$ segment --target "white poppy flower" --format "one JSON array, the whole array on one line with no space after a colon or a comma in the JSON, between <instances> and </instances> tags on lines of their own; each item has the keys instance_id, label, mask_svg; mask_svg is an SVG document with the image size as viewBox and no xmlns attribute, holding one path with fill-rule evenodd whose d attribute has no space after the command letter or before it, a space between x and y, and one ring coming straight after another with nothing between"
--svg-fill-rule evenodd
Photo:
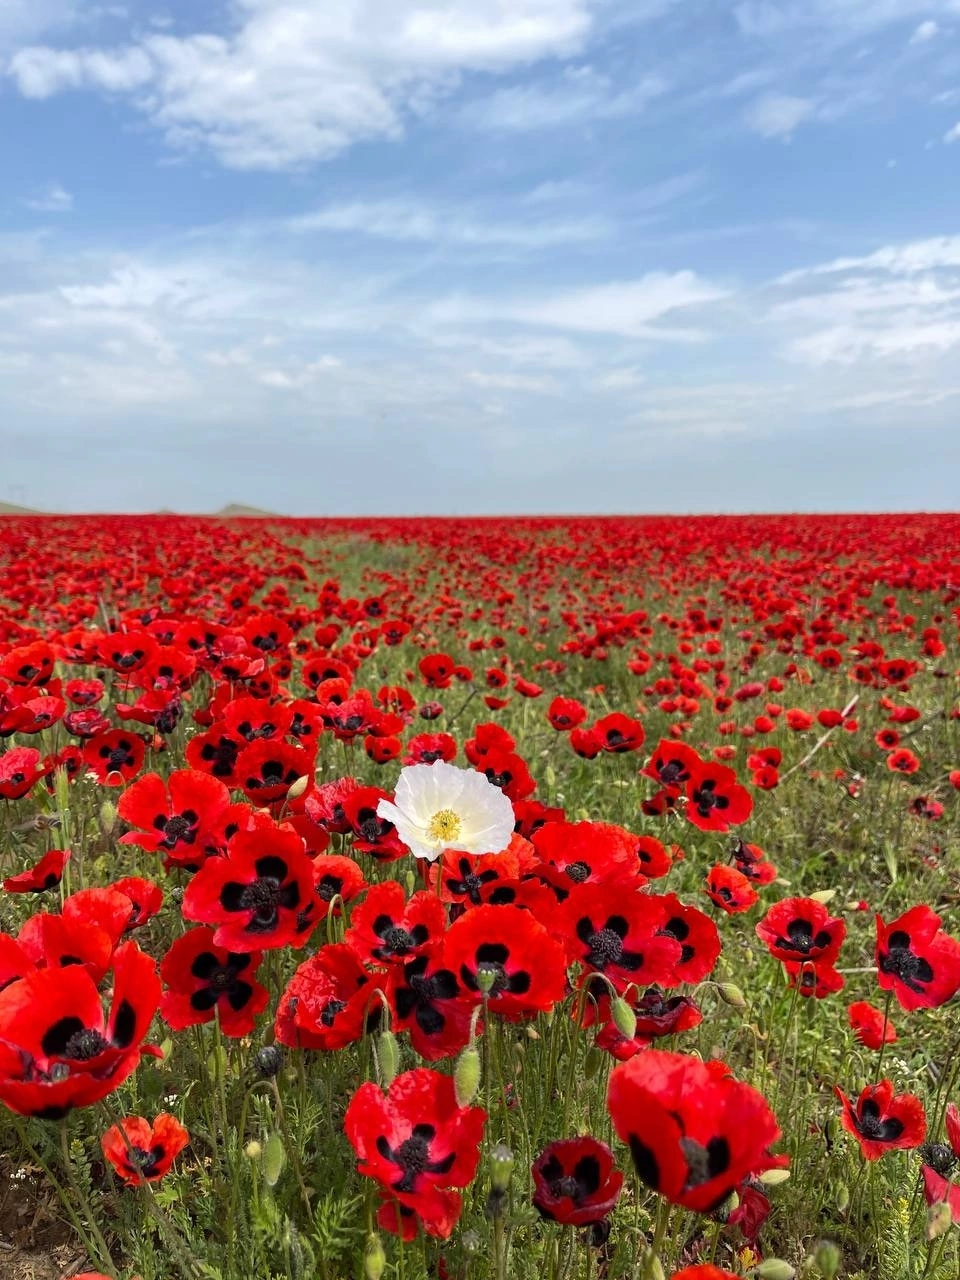
<instances>
[{"instance_id":1,"label":"white poppy flower","mask_svg":"<svg viewBox=\"0 0 960 1280\"><path fill-rule=\"evenodd\" d=\"M510 843L516 821L512 804L502 790L491 783L482 773L438 760L432 764L418 764L402 768L392 801L380 800L376 815L393 823L401 840L415 857L434 861L447 849L476 854L503 852Z\"/></svg>"}]
</instances>

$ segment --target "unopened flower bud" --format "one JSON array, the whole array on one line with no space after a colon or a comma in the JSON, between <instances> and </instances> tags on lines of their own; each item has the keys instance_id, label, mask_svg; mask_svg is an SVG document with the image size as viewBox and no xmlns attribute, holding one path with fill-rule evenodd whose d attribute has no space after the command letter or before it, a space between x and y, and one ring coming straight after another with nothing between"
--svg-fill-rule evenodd
<instances>
[{"instance_id":1,"label":"unopened flower bud","mask_svg":"<svg viewBox=\"0 0 960 1280\"><path fill-rule=\"evenodd\" d=\"M641 1273L642 1280L666 1280L666 1275L662 1264L658 1256L652 1249L648 1248L641 1259Z\"/></svg>"},{"instance_id":2,"label":"unopened flower bud","mask_svg":"<svg viewBox=\"0 0 960 1280\"><path fill-rule=\"evenodd\" d=\"M305 793L310 783L310 779L308 775L303 775L295 780L290 786L287 791L286 797L287 801L292 802L302 797Z\"/></svg>"},{"instance_id":3,"label":"unopened flower bud","mask_svg":"<svg viewBox=\"0 0 960 1280\"><path fill-rule=\"evenodd\" d=\"M945 1200L929 1206L927 1213L927 1220L925 1232L928 1241L933 1241L942 1235L950 1228L952 1221L952 1214L950 1206Z\"/></svg>"},{"instance_id":4,"label":"unopened flower bud","mask_svg":"<svg viewBox=\"0 0 960 1280\"><path fill-rule=\"evenodd\" d=\"M489 1155L490 1176L492 1189L504 1193L509 1187L515 1163L515 1158L511 1149L502 1143L494 1146Z\"/></svg>"},{"instance_id":5,"label":"unopened flower bud","mask_svg":"<svg viewBox=\"0 0 960 1280\"><path fill-rule=\"evenodd\" d=\"M286 1154L282 1138L279 1133L274 1132L267 1139L263 1147L262 1158L262 1171L264 1181L269 1188L275 1187L280 1177L286 1162Z\"/></svg>"},{"instance_id":6,"label":"unopened flower bud","mask_svg":"<svg viewBox=\"0 0 960 1280\"><path fill-rule=\"evenodd\" d=\"M632 1040L636 1034L637 1020L635 1014L627 1002L621 997L615 997L610 1003L611 1018L618 1031L628 1040Z\"/></svg>"},{"instance_id":7,"label":"unopened flower bud","mask_svg":"<svg viewBox=\"0 0 960 1280\"><path fill-rule=\"evenodd\" d=\"M459 1055L454 1072L455 1095L458 1107L466 1107L473 1101L479 1088L481 1073L481 1063L479 1053L474 1044L469 1044Z\"/></svg>"},{"instance_id":8,"label":"unopened flower bud","mask_svg":"<svg viewBox=\"0 0 960 1280\"><path fill-rule=\"evenodd\" d=\"M825 889L809 894L810 899L824 905L830 902L836 895L836 889Z\"/></svg>"},{"instance_id":9,"label":"unopened flower bud","mask_svg":"<svg viewBox=\"0 0 960 1280\"><path fill-rule=\"evenodd\" d=\"M392 1031L387 1030L378 1034L376 1042L379 1082L382 1089L387 1090L396 1077L399 1067L399 1051L396 1039Z\"/></svg>"},{"instance_id":10,"label":"unopened flower bud","mask_svg":"<svg viewBox=\"0 0 960 1280\"><path fill-rule=\"evenodd\" d=\"M776 1258L765 1259L753 1272L757 1280L794 1280L796 1273L795 1269L784 1260Z\"/></svg>"},{"instance_id":11,"label":"unopened flower bud","mask_svg":"<svg viewBox=\"0 0 960 1280\"><path fill-rule=\"evenodd\" d=\"M770 1169L759 1175L759 1181L767 1186L774 1186L781 1185L790 1179L790 1170L785 1168Z\"/></svg>"},{"instance_id":12,"label":"unopened flower bud","mask_svg":"<svg viewBox=\"0 0 960 1280\"><path fill-rule=\"evenodd\" d=\"M845 1183L841 1183L837 1190L835 1201L835 1205L838 1213L844 1216L850 1204L850 1195L849 1190Z\"/></svg>"},{"instance_id":13,"label":"unopened flower bud","mask_svg":"<svg viewBox=\"0 0 960 1280\"><path fill-rule=\"evenodd\" d=\"M592 1080L598 1072L604 1060L604 1053L592 1046L585 1056L583 1069L583 1073L586 1080Z\"/></svg>"},{"instance_id":14,"label":"unopened flower bud","mask_svg":"<svg viewBox=\"0 0 960 1280\"><path fill-rule=\"evenodd\" d=\"M747 1007L747 1002L741 988L735 984L730 982L721 982L716 984L718 993L723 1002L731 1006L739 1009L743 1009Z\"/></svg>"},{"instance_id":15,"label":"unopened flower bud","mask_svg":"<svg viewBox=\"0 0 960 1280\"><path fill-rule=\"evenodd\" d=\"M831 1241L822 1240L817 1244L814 1254L814 1260L823 1280L836 1280L841 1264L841 1258L840 1251L837 1245Z\"/></svg>"},{"instance_id":16,"label":"unopened flower bud","mask_svg":"<svg viewBox=\"0 0 960 1280\"><path fill-rule=\"evenodd\" d=\"M415 872L411 869L407 869L404 875L404 884L407 897L410 897L414 893L416 885L416 877Z\"/></svg>"},{"instance_id":17,"label":"unopened flower bud","mask_svg":"<svg viewBox=\"0 0 960 1280\"><path fill-rule=\"evenodd\" d=\"M112 833L116 825L117 819L117 806L111 801L107 799L101 803L99 814L99 818L100 830L104 836L109 837Z\"/></svg>"},{"instance_id":18,"label":"unopened flower bud","mask_svg":"<svg viewBox=\"0 0 960 1280\"><path fill-rule=\"evenodd\" d=\"M364 1253L364 1274L365 1280L381 1280L386 1268L386 1256L382 1241L379 1235L372 1233L367 1240Z\"/></svg>"}]
</instances>

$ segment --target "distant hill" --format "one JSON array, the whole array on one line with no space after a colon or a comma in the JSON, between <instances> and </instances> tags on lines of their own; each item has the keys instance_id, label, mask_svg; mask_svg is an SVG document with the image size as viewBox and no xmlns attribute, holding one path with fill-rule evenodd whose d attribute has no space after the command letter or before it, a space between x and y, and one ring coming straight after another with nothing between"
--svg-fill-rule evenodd
<instances>
[{"instance_id":1,"label":"distant hill","mask_svg":"<svg viewBox=\"0 0 960 1280\"><path fill-rule=\"evenodd\" d=\"M39 515L44 513L25 507L0 501L0 515Z\"/></svg>"},{"instance_id":2,"label":"distant hill","mask_svg":"<svg viewBox=\"0 0 960 1280\"><path fill-rule=\"evenodd\" d=\"M275 513L259 508L234 503L225 506L212 514L214 518L225 519L248 518L278 518Z\"/></svg>"}]
</instances>

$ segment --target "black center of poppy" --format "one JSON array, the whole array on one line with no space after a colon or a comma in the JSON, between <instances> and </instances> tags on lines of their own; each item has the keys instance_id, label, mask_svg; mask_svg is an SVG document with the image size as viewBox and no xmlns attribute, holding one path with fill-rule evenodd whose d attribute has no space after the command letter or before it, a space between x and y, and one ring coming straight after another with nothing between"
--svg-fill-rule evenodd
<instances>
[{"instance_id":1,"label":"black center of poppy","mask_svg":"<svg viewBox=\"0 0 960 1280\"><path fill-rule=\"evenodd\" d=\"M155 1148L148 1151L138 1147L134 1147L128 1152L130 1163L144 1175L149 1175L159 1162L160 1152Z\"/></svg>"},{"instance_id":2,"label":"black center of poppy","mask_svg":"<svg viewBox=\"0 0 960 1280\"><path fill-rule=\"evenodd\" d=\"M163 826L163 844L169 848L173 848L179 841L188 844L193 843L196 837L196 815L185 812L181 815L176 815L164 821Z\"/></svg>"},{"instance_id":3,"label":"black center of poppy","mask_svg":"<svg viewBox=\"0 0 960 1280\"><path fill-rule=\"evenodd\" d=\"M922 993L924 984L930 983L934 976L933 969L927 960L911 951L911 939L905 931L897 930L892 933L888 940L888 951L879 955L879 967L882 972L896 977L914 992Z\"/></svg>"},{"instance_id":4,"label":"black center of poppy","mask_svg":"<svg viewBox=\"0 0 960 1280\"><path fill-rule=\"evenodd\" d=\"M857 1126L862 1136L872 1141L883 1142L893 1142L902 1135L904 1128L902 1121L894 1117L882 1118L877 1103L872 1099L867 1099L860 1106L857 1121Z\"/></svg>"},{"instance_id":5,"label":"black center of poppy","mask_svg":"<svg viewBox=\"0 0 960 1280\"><path fill-rule=\"evenodd\" d=\"M590 953L587 960L595 967L601 969L620 960L623 950L623 940L612 928L606 927L590 935L589 941Z\"/></svg>"},{"instance_id":6,"label":"black center of poppy","mask_svg":"<svg viewBox=\"0 0 960 1280\"><path fill-rule=\"evenodd\" d=\"M565 874L572 880L577 883L581 883L587 880L592 870L587 863L583 861L578 861L565 867Z\"/></svg>"},{"instance_id":7,"label":"black center of poppy","mask_svg":"<svg viewBox=\"0 0 960 1280\"><path fill-rule=\"evenodd\" d=\"M382 950L395 955L403 955L409 953L417 943L411 934L401 926L392 926L382 935L384 945Z\"/></svg>"},{"instance_id":8,"label":"black center of poppy","mask_svg":"<svg viewBox=\"0 0 960 1280\"><path fill-rule=\"evenodd\" d=\"M680 1145L688 1167L685 1191L700 1186L723 1173L730 1165L730 1151L728 1142L723 1136L711 1138L705 1146L693 1139L686 1137L680 1138Z\"/></svg>"},{"instance_id":9,"label":"black center of poppy","mask_svg":"<svg viewBox=\"0 0 960 1280\"><path fill-rule=\"evenodd\" d=\"M323 1008L320 1017L321 1023L328 1028L333 1026L336 1016L347 1007L346 1002L334 999L326 1003Z\"/></svg>"},{"instance_id":10,"label":"black center of poppy","mask_svg":"<svg viewBox=\"0 0 960 1280\"><path fill-rule=\"evenodd\" d=\"M428 1123L421 1123L414 1126L410 1136L394 1149L384 1135L378 1136L376 1144L378 1152L401 1170L401 1178L391 1185L395 1191L409 1193L415 1190L417 1178L424 1173L447 1173L455 1162L456 1152L451 1152L441 1159L430 1161L430 1145L436 1135L436 1128Z\"/></svg>"},{"instance_id":11,"label":"black center of poppy","mask_svg":"<svg viewBox=\"0 0 960 1280\"><path fill-rule=\"evenodd\" d=\"M89 1061L110 1047L108 1041L97 1031L85 1028L72 1034L67 1041L62 1054L64 1058L76 1061Z\"/></svg>"}]
</instances>

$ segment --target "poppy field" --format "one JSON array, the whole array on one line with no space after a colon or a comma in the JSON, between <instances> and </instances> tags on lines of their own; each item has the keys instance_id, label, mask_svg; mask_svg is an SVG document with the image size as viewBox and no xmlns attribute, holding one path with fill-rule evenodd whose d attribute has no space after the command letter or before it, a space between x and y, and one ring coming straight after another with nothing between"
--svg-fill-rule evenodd
<instances>
[{"instance_id":1,"label":"poppy field","mask_svg":"<svg viewBox=\"0 0 960 1280\"><path fill-rule=\"evenodd\" d=\"M730 1280L960 1280L960 515L225 520L173 517L0 517L0 1276L126 1280Z\"/></svg>"}]
</instances>

